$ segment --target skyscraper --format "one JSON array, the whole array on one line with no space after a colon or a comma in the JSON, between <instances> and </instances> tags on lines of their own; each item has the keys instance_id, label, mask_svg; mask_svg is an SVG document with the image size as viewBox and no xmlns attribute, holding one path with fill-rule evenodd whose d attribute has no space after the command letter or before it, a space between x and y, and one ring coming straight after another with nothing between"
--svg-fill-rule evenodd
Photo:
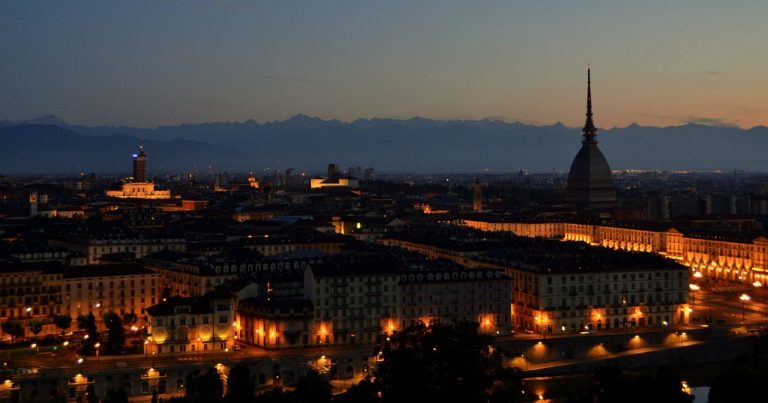
<instances>
[{"instance_id":1,"label":"skyscraper","mask_svg":"<svg viewBox=\"0 0 768 403\"><path fill-rule=\"evenodd\" d=\"M473 187L473 211L478 212L482 211L483 207L482 202L482 186L478 178L476 178Z\"/></svg>"},{"instance_id":2,"label":"skyscraper","mask_svg":"<svg viewBox=\"0 0 768 403\"><path fill-rule=\"evenodd\" d=\"M592 117L591 82L591 72L588 68L588 85L586 122L582 132L583 136L582 147L574 159L570 168L565 195L566 203L582 208L609 207L617 201L610 168L606 159L598 147L596 139L597 131L594 125Z\"/></svg>"},{"instance_id":3,"label":"skyscraper","mask_svg":"<svg viewBox=\"0 0 768 403\"><path fill-rule=\"evenodd\" d=\"M143 140L140 145L140 149L138 154L133 154L133 181L135 182L142 183L147 182L148 177L147 172L147 157L144 150Z\"/></svg>"}]
</instances>

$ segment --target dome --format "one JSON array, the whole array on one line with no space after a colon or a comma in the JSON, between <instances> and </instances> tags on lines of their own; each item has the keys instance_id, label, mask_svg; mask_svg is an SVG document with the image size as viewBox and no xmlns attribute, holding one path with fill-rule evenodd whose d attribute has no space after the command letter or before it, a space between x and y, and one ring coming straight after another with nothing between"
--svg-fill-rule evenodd
<instances>
[{"instance_id":1,"label":"dome","mask_svg":"<svg viewBox=\"0 0 768 403\"><path fill-rule=\"evenodd\" d=\"M611 171L606 158L597 146L597 142L586 140L582 143L582 147L572 162L568 176L566 192L566 202L585 205L612 203L616 200Z\"/></svg>"},{"instance_id":2,"label":"dome","mask_svg":"<svg viewBox=\"0 0 768 403\"><path fill-rule=\"evenodd\" d=\"M565 199L567 203L583 207L604 207L615 203L616 196L610 168L605 157L598 147L595 139L597 132L592 119L591 86L591 73L588 69L587 119L583 131L582 147L574 159L571 165L568 178Z\"/></svg>"}]
</instances>

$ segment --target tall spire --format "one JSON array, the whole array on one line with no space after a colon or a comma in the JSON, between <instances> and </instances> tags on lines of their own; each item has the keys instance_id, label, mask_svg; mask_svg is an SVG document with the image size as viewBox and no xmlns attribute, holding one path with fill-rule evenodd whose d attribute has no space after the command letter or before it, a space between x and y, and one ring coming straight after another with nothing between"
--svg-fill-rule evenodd
<instances>
[{"instance_id":1,"label":"tall spire","mask_svg":"<svg viewBox=\"0 0 768 403\"><path fill-rule=\"evenodd\" d=\"M593 122L591 91L591 67L592 66L588 65L588 80L587 103L586 122L583 129L584 141L587 142L595 142L594 137L596 136L597 132Z\"/></svg>"}]
</instances>

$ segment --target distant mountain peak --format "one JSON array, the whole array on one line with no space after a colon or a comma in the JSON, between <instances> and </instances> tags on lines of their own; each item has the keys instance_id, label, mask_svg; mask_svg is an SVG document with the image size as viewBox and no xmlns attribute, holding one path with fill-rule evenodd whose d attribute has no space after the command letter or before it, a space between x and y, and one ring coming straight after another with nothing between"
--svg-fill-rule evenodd
<instances>
[{"instance_id":1,"label":"distant mountain peak","mask_svg":"<svg viewBox=\"0 0 768 403\"><path fill-rule=\"evenodd\" d=\"M25 121L24 123L32 124L45 125L68 126L68 123L56 116L51 114L46 114L48 115L44 115Z\"/></svg>"},{"instance_id":2,"label":"distant mountain peak","mask_svg":"<svg viewBox=\"0 0 768 403\"><path fill-rule=\"evenodd\" d=\"M324 120L323 119L316 117L310 116L302 113L298 113L285 120L285 122L318 122L318 121L322 122Z\"/></svg>"}]
</instances>

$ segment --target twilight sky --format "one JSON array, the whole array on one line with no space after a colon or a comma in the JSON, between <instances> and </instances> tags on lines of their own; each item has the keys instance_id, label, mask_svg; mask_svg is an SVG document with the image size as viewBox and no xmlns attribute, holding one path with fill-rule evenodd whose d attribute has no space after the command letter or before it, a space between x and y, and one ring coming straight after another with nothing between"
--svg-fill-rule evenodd
<instances>
[{"instance_id":1,"label":"twilight sky","mask_svg":"<svg viewBox=\"0 0 768 403\"><path fill-rule=\"evenodd\" d=\"M78 124L119 124L148 127L182 123L254 119L261 121L286 118L297 113L347 120L363 117L427 117L443 119L493 118L539 124L563 123L574 126L584 123L585 65L592 64L596 124L600 127L624 126L634 122L646 125L674 125L688 121L749 127L768 124L768 1L654 1L462 1L442 0L174 1L2 1L0 12L0 119L22 120L49 113Z\"/></svg>"}]
</instances>

